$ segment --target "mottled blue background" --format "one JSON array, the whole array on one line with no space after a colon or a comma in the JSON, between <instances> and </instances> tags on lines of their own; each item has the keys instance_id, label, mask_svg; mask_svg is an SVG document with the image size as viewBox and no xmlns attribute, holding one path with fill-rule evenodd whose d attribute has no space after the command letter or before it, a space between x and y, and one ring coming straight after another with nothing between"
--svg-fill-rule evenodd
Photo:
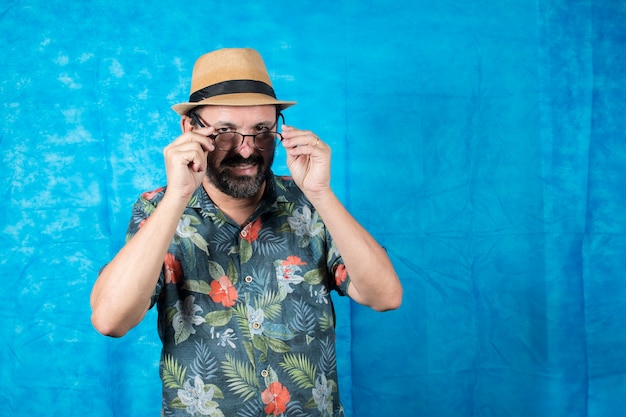
<instances>
[{"instance_id":1,"label":"mottled blue background","mask_svg":"<svg viewBox=\"0 0 626 417\"><path fill-rule=\"evenodd\" d=\"M348 207L388 250L406 287L403 308L383 315L338 299L341 389L348 416L512 417L547 416L622 417L626 408L626 28L626 2L619 0L336 1L239 1L235 2L3 0L0 6L0 254L0 416L157 416L160 408L159 349L154 313L122 340L100 337L90 326L89 294L98 270L121 247L133 202L140 193L164 184L162 148L179 134L178 117L169 107L187 98L193 62L198 55L220 47L249 46L262 52L280 98L300 101L285 113L288 124L314 131L333 147L333 186ZM277 156L275 171L285 175L284 155Z\"/></svg>"}]
</instances>

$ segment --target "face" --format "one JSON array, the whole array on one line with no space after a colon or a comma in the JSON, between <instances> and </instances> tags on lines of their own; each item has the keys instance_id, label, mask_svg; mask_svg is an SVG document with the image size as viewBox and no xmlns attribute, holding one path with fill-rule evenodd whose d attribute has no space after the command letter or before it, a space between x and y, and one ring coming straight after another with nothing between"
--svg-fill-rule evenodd
<instances>
[{"instance_id":1,"label":"face","mask_svg":"<svg viewBox=\"0 0 626 417\"><path fill-rule=\"evenodd\" d=\"M216 149L208 154L207 179L220 191L234 198L249 198L257 195L261 190L264 182L269 175L274 156L275 148L261 151L255 148L252 136L246 136L242 145L237 149L230 151L224 151ZM215 133L233 131L247 135L255 134L265 130L273 129L276 123L276 108L272 106L251 106L247 107L223 106L204 106L194 111L206 125L215 128Z\"/></svg>"}]
</instances>

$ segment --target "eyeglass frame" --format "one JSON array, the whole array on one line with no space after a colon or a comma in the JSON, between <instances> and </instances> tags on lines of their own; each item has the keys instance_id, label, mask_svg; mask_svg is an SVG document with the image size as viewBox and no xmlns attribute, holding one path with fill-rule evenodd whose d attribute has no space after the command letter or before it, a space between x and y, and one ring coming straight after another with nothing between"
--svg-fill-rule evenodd
<instances>
[{"instance_id":1,"label":"eyeglass frame","mask_svg":"<svg viewBox=\"0 0 626 417\"><path fill-rule=\"evenodd\" d=\"M279 138L282 143L283 138L280 132L268 130L268 131L256 133L257 134L243 134L237 131L231 132L223 132L215 134L209 135L207 136L214 141L216 148L224 152L228 152L235 151L240 148L244 143L246 137L253 137L253 144L255 148L260 151L266 151L270 149L261 148L257 146L256 141L256 137L260 134L274 133L275 138ZM227 150L220 148L215 140L220 134L227 134L225 133L235 134L239 134L242 138L241 143L237 147ZM203 128L207 127L208 123L203 123L202 118L198 115L193 110L187 113L199 127ZM284 117L281 112L277 111L277 116L275 124L270 127L269 129L273 128L277 126L279 118L281 118L283 125L285 122Z\"/></svg>"}]
</instances>

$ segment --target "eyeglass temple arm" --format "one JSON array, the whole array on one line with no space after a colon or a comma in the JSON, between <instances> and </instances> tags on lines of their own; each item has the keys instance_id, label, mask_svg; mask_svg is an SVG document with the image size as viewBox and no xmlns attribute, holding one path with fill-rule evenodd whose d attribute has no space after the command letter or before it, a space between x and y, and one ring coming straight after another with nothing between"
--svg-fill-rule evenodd
<instances>
[{"instance_id":1,"label":"eyeglass temple arm","mask_svg":"<svg viewBox=\"0 0 626 417\"><path fill-rule=\"evenodd\" d=\"M206 126L201 122L199 118L195 113L196 112L190 112L189 114L192 119L193 119L195 124L196 124L201 128L205 128Z\"/></svg>"}]
</instances>

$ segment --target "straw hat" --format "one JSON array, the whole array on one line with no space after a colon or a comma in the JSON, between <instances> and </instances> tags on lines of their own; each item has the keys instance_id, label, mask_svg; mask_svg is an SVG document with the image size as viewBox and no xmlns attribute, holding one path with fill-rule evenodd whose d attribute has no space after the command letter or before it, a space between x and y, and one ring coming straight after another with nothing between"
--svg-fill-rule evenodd
<instances>
[{"instance_id":1,"label":"straw hat","mask_svg":"<svg viewBox=\"0 0 626 417\"><path fill-rule=\"evenodd\" d=\"M204 105L247 106L254 105L276 105L282 110L297 103L292 101L283 101L277 100L266 68L262 58L258 52L249 48L229 48L218 50L205 54L198 58L193 69L189 102L175 104L172 109L181 115L185 115L194 107Z\"/></svg>"}]
</instances>

